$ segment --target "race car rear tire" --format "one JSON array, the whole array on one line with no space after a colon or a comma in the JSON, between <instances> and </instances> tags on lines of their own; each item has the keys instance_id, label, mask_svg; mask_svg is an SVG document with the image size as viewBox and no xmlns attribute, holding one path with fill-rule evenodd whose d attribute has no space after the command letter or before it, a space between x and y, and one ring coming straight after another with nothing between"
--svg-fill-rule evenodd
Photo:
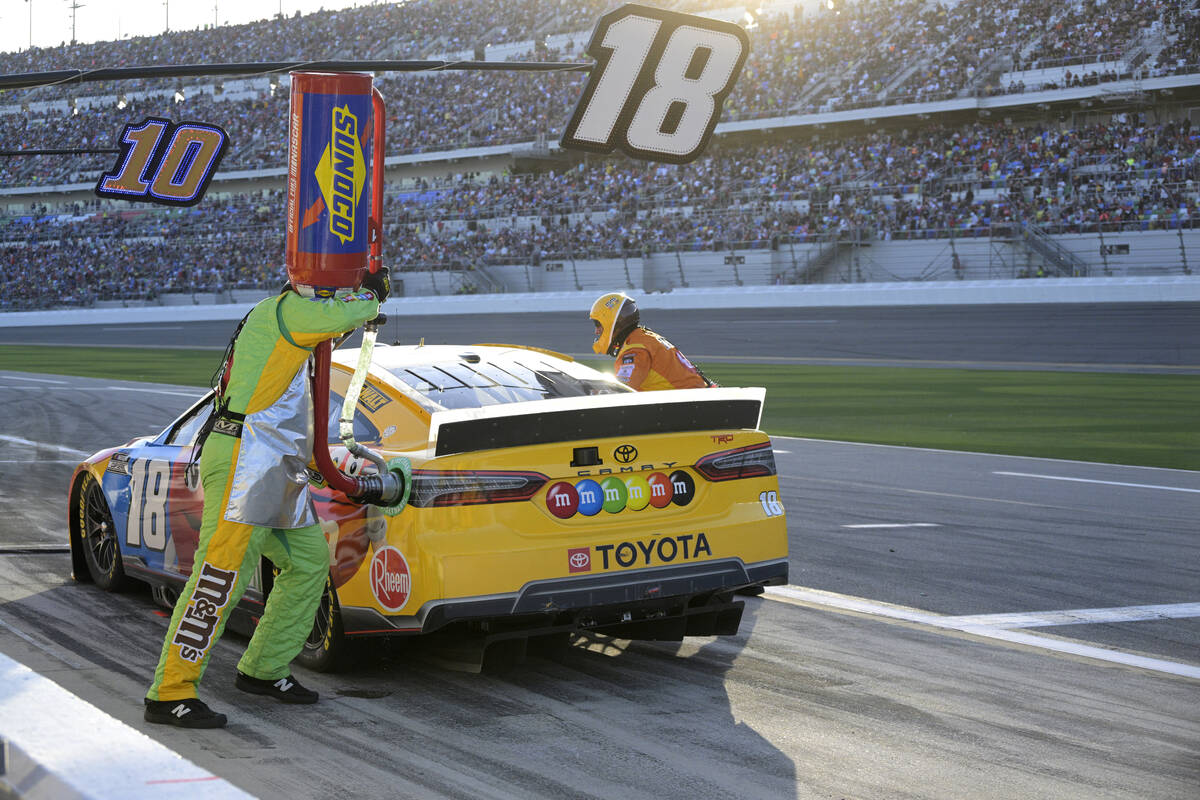
<instances>
[{"instance_id":1,"label":"race car rear tire","mask_svg":"<svg viewBox=\"0 0 1200 800\"><path fill-rule=\"evenodd\" d=\"M123 568L119 539L112 515L100 484L91 474L84 474L77 497L77 513L79 541L89 573L96 585L105 591L117 592L126 588L129 583Z\"/></svg>"},{"instance_id":2,"label":"race car rear tire","mask_svg":"<svg viewBox=\"0 0 1200 800\"><path fill-rule=\"evenodd\" d=\"M347 666L349 645L343 632L340 609L331 576L327 583L316 613L313 628L296 659L300 664L311 670L322 672L336 672Z\"/></svg>"}]
</instances>

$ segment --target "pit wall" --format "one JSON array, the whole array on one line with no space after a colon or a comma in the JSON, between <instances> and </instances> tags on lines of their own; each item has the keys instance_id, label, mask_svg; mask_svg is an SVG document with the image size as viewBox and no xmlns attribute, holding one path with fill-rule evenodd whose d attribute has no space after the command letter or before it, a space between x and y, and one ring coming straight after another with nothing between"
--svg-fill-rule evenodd
<instances>
[{"instance_id":1,"label":"pit wall","mask_svg":"<svg viewBox=\"0 0 1200 800\"><path fill-rule=\"evenodd\" d=\"M390 315L491 314L543 312L586 312L600 292L627 291L643 309L673 309L961 305L1053 303L1200 302L1200 275L1111 278L1054 278L1003 280L977 280L687 288L661 292L630 290L618 281L579 290L530 293L392 297L384 305L383 312ZM226 294L234 302L124 307L120 304L87 309L0 313L0 327L95 324L131 324L240 319L266 292L245 291Z\"/></svg>"},{"instance_id":2,"label":"pit wall","mask_svg":"<svg viewBox=\"0 0 1200 800\"><path fill-rule=\"evenodd\" d=\"M970 284L983 281L989 284L964 290L965 302L991 302L993 282L1069 274L1091 278L1184 278L1200 273L1200 229L1112 233L1064 234L1047 238L1069 264L1060 267L1019 238L957 237L953 239L842 241L836 244L780 243L776 249L711 250L604 259L544 259L534 263L432 271L393 271L393 295L407 298L621 291L645 294L689 290L726 292L768 287L786 290L787 302L808 303L789 291L802 283L819 298L830 286L875 297L881 290L873 284L951 282ZM249 303L264 296L262 289L213 292L165 292L152 301L114 300L97 302L95 309L152 306L176 307ZM895 286L895 292L906 295L914 289ZM0 325L16 324L2 319L13 315L0 313ZM502 307L510 301L493 298Z\"/></svg>"}]
</instances>

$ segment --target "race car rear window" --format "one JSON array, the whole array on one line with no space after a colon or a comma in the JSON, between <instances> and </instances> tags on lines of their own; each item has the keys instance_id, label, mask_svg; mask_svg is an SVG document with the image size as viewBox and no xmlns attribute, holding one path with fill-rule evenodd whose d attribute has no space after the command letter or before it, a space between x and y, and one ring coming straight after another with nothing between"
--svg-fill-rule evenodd
<instances>
[{"instance_id":1,"label":"race car rear window","mask_svg":"<svg viewBox=\"0 0 1200 800\"><path fill-rule=\"evenodd\" d=\"M444 409L477 408L492 405L558 398L624 392L627 388L604 379L569 374L553 363L532 358L524 361L508 360L500 362L481 361L474 363L451 361L427 365L410 365L393 369L390 374Z\"/></svg>"},{"instance_id":2,"label":"race car rear window","mask_svg":"<svg viewBox=\"0 0 1200 800\"><path fill-rule=\"evenodd\" d=\"M379 430L366 416L361 408L356 408L353 420L353 435L356 442L368 444L378 444L382 441ZM327 441L332 444L341 442L340 429L340 421L345 397L335 391L330 390L329 417L327 429Z\"/></svg>"}]
</instances>

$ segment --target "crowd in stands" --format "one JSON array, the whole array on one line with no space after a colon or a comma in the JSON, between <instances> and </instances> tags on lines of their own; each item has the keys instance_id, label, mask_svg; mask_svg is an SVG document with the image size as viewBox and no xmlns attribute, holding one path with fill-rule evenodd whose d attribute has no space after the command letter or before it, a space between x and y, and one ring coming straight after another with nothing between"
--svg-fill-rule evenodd
<instances>
[{"instance_id":1,"label":"crowd in stands","mask_svg":"<svg viewBox=\"0 0 1200 800\"><path fill-rule=\"evenodd\" d=\"M573 0L568 4L553 0L409 0L403 3L381 2L345 9L269 19L250 23L83 44L69 44L0 54L0 74L167 64L225 63L300 60L427 58L435 54L471 50L478 44L531 39L535 34L590 29L599 12L622 3Z\"/></svg>"},{"instance_id":2,"label":"crowd in stands","mask_svg":"<svg viewBox=\"0 0 1200 800\"><path fill-rule=\"evenodd\" d=\"M899 238L984 235L1025 223L1057 231L1195 227L1200 180L1200 134L1187 124L1117 120L1074 129L980 123L822 137L805 128L793 138L718 139L701 160L683 167L595 157L546 172L516 175L460 173L437 180L388 185L386 258L403 269L444 269L692 249L775 247L833 237ZM728 120L1043 88L1004 75L1065 64L1060 85L1087 86L1129 77L1110 65L1142 57L1152 74L1200 70L1200 23L1193 2L1142 0L837 0L747 16L752 52L723 112ZM33 307L182 291L213 292L275 285L283 279L283 190L224 197L218 180L201 206L181 210L100 202L0 216L0 307ZM516 59L586 60L583 48L595 20L620 0L410 0L219 28L0 54L0 73L156 64L313 59L401 59L461 53L502 42L536 42ZM78 97L106 92L112 101L65 111L22 107L64 96L58 87L0 93L0 149L57 148L109 150L123 125L152 115L220 124L232 140L221 171L286 166L287 88L227 100L212 79L72 87ZM379 76L377 84L387 99L389 155L558 138L586 80L582 73L440 73ZM2 187L91 183L114 162L112 154L0 158ZM682 0L677 10L725 10L721 0ZM571 34L560 50L540 44L551 34ZM117 96L149 91L118 108Z\"/></svg>"},{"instance_id":3,"label":"crowd in stands","mask_svg":"<svg viewBox=\"0 0 1200 800\"><path fill-rule=\"evenodd\" d=\"M1149 67L1159 72L1200 68L1196 15L1173 0L957 0L843 0L802 13L799 6L761 15L750 24L751 53L735 91L726 102L723 119L733 120L873 105L942 99L972 92L987 94L1044 88L1005 75L1048 63L1118 56L1151 29L1161 31L1161 49ZM560 51L539 46L522 58L585 60L585 38L598 15L619 4L613 0L468 0L414 0L405 4L386 3L220 28L0 54L0 73L129 65L336 58L421 58L503 41L541 41L550 33L580 34ZM261 96L226 100L214 91L213 78L140 85L156 92L117 109L119 95L135 96L136 84L99 88L91 83L70 87L72 95L104 97L108 102L37 111L37 102L62 96L60 88L13 91L0 95L0 142L7 148L111 148L123 123L150 115L202 120L226 128L233 145L222 166L226 171L285 165L288 92L263 90ZM557 139L581 92L583 73L441 73L423 75L389 74L377 81L388 101L388 154ZM0 185L51 185L95 179L96 156L0 158ZM1113 68L1075 67L1065 85L1086 85L1129 76ZM676 6L685 9L715 5L694 0ZM182 88L183 102L176 102L175 88Z\"/></svg>"},{"instance_id":4,"label":"crowd in stands","mask_svg":"<svg viewBox=\"0 0 1200 800\"><path fill-rule=\"evenodd\" d=\"M386 77L376 82L387 103L387 151L388 155L530 141L543 134L557 139L581 91L582 76L571 73L438 73ZM157 96L130 99L119 109L115 102L65 113L59 110L34 110L24 113L0 114L0 141L15 148L96 149L114 148L123 125L150 116L201 121L221 126L229 135L231 147L222 164L223 171L282 167L286 165L288 93L283 89L251 99L223 100L221 95L184 90L182 103L176 101L173 91ZM0 185L50 185L94 181L112 157L74 156L0 158Z\"/></svg>"},{"instance_id":5,"label":"crowd in stands","mask_svg":"<svg viewBox=\"0 0 1200 800\"><path fill-rule=\"evenodd\" d=\"M782 241L803 243L821 235L853 235L880 239L991 234L997 226L1030 223L1055 231L1094 231L1098 224L1148 230L1195 226L1200 175L1200 133L1185 123L1156 125L1118 122L1076 130L1022 129L996 123L869 134L861 137L753 146L719 145L692 165L670 167L615 160L558 174L479 178L465 176L389 196L390 235L400 263L456 266L671 250L777 246ZM513 217L537 220L513 224Z\"/></svg>"},{"instance_id":6,"label":"crowd in stands","mask_svg":"<svg viewBox=\"0 0 1200 800\"><path fill-rule=\"evenodd\" d=\"M1177 13L1181 4L1164 0L1137 0L1127 3L1112 4L1105 0L1078 0L1083 13L1068 13L1057 15L1045 32L1038 46L1038 57L1042 62L1067 64L1082 54L1109 54L1117 59L1123 55L1122 48L1135 43L1141 32L1149 30L1155 22L1162 20L1165 15Z\"/></svg>"},{"instance_id":7,"label":"crowd in stands","mask_svg":"<svg viewBox=\"0 0 1200 800\"><path fill-rule=\"evenodd\" d=\"M875 132L859 136L749 144L721 140L692 165L664 165L614 158L588 161L562 171L519 175L466 173L389 185L385 201L385 259L398 270L458 269L592 257L639 256L675 250L716 250L778 247L830 238L891 239L1003 235L1016 226L1031 223L1051 233L1196 228L1200 190L1200 132L1187 122L1150 124L1132 118L1108 123L1075 129L1037 126L1021 128L992 122ZM72 298L75 303L176 291L218 292L235 288L269 288L282 283L284 192L270 192L210 198L190 210L98 202L0 217L1 299L11 306L37 306Z\"/></svg>"},{"instance_id":8,"label":"crowd in stands","mask_svg":"<svg viewBox=\"0 0 1200 800\"><path fill-rule=\"evenodd\" d=\"M1200 62L1200 14L1194 10L1191 14L1184 16L1180 12L1171 28L1175 33L1174 41L1160 51L1155 66L1154 74L1173 74L1187 72Z\"/></svg>"},{"instance_id":9,"label":"crowd in stands","mask_svg":"<svg viewBox=\"0 0 1200 800\"><path fill-rule=\"evenodd\" d=\"M61 304L87 306L104 299L151 299L164 292L219 292L235 288L282 285L281 194L274 197L244 195L222 200L206 198L202 207L187 209L151 208L97 201L52 209L42 206L21 215L0 215L0 308L35 308Z\"/></svg>"}]
</instances>

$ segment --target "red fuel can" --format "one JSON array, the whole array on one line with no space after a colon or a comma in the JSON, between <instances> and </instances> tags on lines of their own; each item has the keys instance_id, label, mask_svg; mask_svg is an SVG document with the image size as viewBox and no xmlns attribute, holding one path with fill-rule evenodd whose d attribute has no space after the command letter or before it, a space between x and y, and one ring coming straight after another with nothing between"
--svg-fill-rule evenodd
<instances>
[{"instance_id":1,"label":"red fuel can","mask_svg":"<svg viewBox=\"0 0 1200 800\"><path fill-rule=\"evenodd\" d=\"M379 256L379 214L382 196L383 100L373 88L371 74L294 72L291 76L289 136L286 263L291 284L326 289L359 287L368 266L368 254Z\"/></svg>"}]
</instances>

